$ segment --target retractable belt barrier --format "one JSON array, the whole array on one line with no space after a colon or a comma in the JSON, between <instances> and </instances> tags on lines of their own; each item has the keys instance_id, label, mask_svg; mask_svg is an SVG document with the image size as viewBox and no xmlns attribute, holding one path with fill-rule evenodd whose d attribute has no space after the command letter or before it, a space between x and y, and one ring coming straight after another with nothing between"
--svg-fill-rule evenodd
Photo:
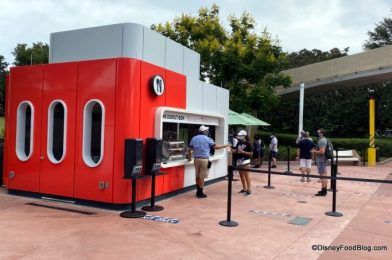
<instances>
[{"instance_id":1,"label":"retractable belt barrier","mask_svg":"<svg viewBox=\"0 0 392 260\"><path fill-rule=\"evenodd\" d=\"M338 217L344 216L343 214L336 211L336 196L337 180L348 181L364 182L377 183L392 184L392 180L371 179L367 178L341 177L342 176L337 177L338 167L338 151L335 153L337 154L336 158L331 158L331 176L315 175L305 175L310 178L331 179L331 189L333 193L332 200L332 211L324 213L329 216ZM258 173L268 174L268 185L264 188L274 188L270 185L271 179L271 175L277 175L293 177L302 177L304 174L291 173L289 170L289 163L288 166L288 170L284 172L272 171L271 168L271 156L269 156L268 170L264 170L247 168L239 168L232 166L228 166L228 195L227 216L227 220L219 222L222 226L236 226L239 224L236 222L231 220L231 205L232 181L233 171L236 170Z\"/></svg>"}]
</instances>

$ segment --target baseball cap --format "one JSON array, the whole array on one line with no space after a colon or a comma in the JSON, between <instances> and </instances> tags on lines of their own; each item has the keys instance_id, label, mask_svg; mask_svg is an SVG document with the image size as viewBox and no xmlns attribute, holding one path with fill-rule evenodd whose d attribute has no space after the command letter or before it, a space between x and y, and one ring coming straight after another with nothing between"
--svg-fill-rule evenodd
<instances>
[{"instance_id":1,"label":"baseball cap","mask_svg":"<svg viewBox=\"0 0 392 260\"><path fill-rule=\"evenodd\" d=\"M210 128L203 125L201 125L199 129L199 132L203 132L208 130Z\"/></svg>"},{"instance_id":2,"label":"baseball cap","mask_svg":"<svg viewBox=\"0 0 392 260\"><path fill-rule=\"evenodd\" d=\"M240 136L246 136L247 134L245 130L240 130L242 131L239 131L237 135Z\"/></svg>"}]
</instances>

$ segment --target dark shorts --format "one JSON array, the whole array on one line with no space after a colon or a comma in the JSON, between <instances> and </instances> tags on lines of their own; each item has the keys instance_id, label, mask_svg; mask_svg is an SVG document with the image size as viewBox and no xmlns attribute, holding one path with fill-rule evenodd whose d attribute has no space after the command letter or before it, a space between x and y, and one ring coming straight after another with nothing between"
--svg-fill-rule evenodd
<instances>
[{"instance_id":1,"label":"dark shorts","mask_svg":"<svg viewBox=\"0 0 392 260\"><path fill-rule=\"evenodd\" d=\"M253 152L253 159L256 159L263 158L264 154L263 152L258 153L260 152Z\"/></svg>"},{"instance_id":2,"label":"dark shorts","mask_svg":"<svg viewBox=\"0 0 392 260\"><path fill-rule=\"evenodd\" d=\"M270 153L271 157L276 158L278 157L278 152L272 151Z\"/></svg>"}]
</instances>

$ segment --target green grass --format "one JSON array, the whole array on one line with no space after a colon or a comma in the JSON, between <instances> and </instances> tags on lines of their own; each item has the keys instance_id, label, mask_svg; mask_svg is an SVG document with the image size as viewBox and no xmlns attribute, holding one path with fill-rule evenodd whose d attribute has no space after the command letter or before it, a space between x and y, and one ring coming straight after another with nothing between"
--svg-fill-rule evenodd
<instances>
[{"instance_id":1,"label":"green grass","mask_svg":"<svg viewBox=\"0 0 392 260\"><path fill-rule=\"evenodd\" d=\"M0 117L0 138L1 138L5 137L3 136L4 132L4 117Z\"/></svg>"}]
</instances>

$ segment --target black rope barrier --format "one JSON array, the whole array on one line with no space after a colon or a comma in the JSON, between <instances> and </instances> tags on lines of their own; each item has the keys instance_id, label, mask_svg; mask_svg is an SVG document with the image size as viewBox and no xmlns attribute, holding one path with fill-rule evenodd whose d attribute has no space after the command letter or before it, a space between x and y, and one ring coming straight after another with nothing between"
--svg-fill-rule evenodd
<instances>
[{"instance_id":1,"label":"black rope barrier","mask_svg":"<svg viewBox=\"0 0 392 260\"><path fill-rule=\"evenodd\" d=\"M339 176L334 177L318 175L308 175L309 177L314 178L328 179L332 179L336 178L336 180L354 181L363 182L383 183L392 184L392 180L369 179L365 178L343 177ZM282 172L280 172L270 171L271 176L272 175L291 176L295 176L302 177L302 174L299 174L295 173L289 174ZM241 169L244 171L260 173L268 174L269 172L269 171L264 170L246 169ZM233 170L238 170L235 166Z\"/></svg>"},{"instance_id":2,"label":"black rope barrier","mask_svg":"<svg viewBox=\"0 0 392 260\"><path fill-rule=\"evenodd\" d=\"M271 175L276 175L296 177L302 177L303 175L301 174L282 172L271 171L271 154L269 157L269 163L268 170L266 170L247 168L246 169L233 166L228 166L228 186L227 219L219 222L220 225L225 226L231 227L238 226L238 222L232 221L231 218L231 205L233 170L239 170L258 173L268 174L268 185L263 187L271 189L275 188L270 185L270 181ZM337 180L349 181L366 182L375 183L392 184L392 180L371 179L365 178L343 177L337 177L337 163L335 167L331 168L331 176L317 175L306 175L310 178L330 179L332 184L332 194L333 192L332 201L332 211L325 212L326 215L336 217L340 217L344 215L336 210L336 198Z\"/></svg>"}]
</instances>

